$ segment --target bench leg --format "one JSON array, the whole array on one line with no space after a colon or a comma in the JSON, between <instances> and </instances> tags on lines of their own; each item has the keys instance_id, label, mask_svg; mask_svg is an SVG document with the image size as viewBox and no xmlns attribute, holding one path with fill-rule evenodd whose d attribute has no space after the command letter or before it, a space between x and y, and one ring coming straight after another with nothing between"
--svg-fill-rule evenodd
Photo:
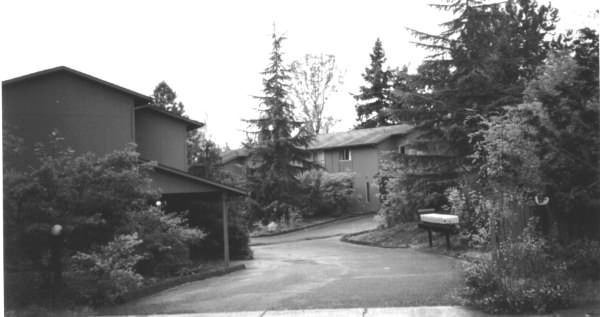
<instances>
[{"instance_id":1,"label":"bench leg","mask_svg":"<svg viewBox=\"0 0 600 317\"><path fill-rule=\"evenodd\" d=\"M449 251L451 246L450 243L450 234L447 230L446 235L446 242L447 248Z\"/></svg>"},{"instance_id":2,"label":"bench leg","mask_svg":"<svg viewBox=\"0 0 600 317\"><path fill-rule=\"evenodd\" d=\"M428 230L429 246L432 247L432 232L429 228Z\"/></svg>"}]
</instances>

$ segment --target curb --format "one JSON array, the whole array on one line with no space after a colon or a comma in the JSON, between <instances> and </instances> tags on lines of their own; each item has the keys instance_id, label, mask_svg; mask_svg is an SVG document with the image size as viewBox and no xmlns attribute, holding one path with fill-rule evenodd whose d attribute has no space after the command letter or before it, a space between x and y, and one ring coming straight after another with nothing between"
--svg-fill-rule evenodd
<instances>
[{"instance_id":1,"label":"curb","mask_svg":"<svg viewBox=\"0 0 600 317\"><path fill-rule=\"evenodd\" d=\"M363 241L355 241L350 239L351 237L370 232L373 232L379 229L369 229L371 230L366 230L354 233L343 235L340 240L340 241L352 244L367 246L382 248L393 249L399 249L410 248L410 245L406 244L402 246L385 246L379 245L375 243Z\"/></svg>"},{"instance_id":2,"label":"curb","mask_svg":"<svg viewBox=\"0 0 600 317\"><path fill-rule=\"evenodd\" d=\"M312 224L301 227L291 229L283 231L272 233L266 233L258 235L252 236L250 238L268 237L275 236L304 230L310 228L339 221L348 219L367 215L371 214L375 215L377 213L371 212L365 212L361 213L357 213L340 217L322 222Z\"/></svg>"},{"instance_id":3,"label":"curb","mask_svg":"<svg viewBox=\"0 0 600 317\"><path fill-rule=\"evenodd\" d=\"M274 245L287 243L291 243L304 241L317 240L330 238L343 235L343 233L339 233L339 234L326 235L324 236L308 237L295 240L272 242L267 243L263 242L254 243L250 243L249 246L257 246Z\"/></svg>"},{"instance_id":4,"label":"curb","mask_svg":"<svg viewBox=\"0 0 600 317\"><path fill-rule=\"evenodd\" d=\"M233 265L226 268L215 269L207 272L172 278L158 283L137 289L123 295L122 296L123 302L127 302L159 292L185 283L191 282L224 275L230 273L241 270L246 269L245 264L236 264L238 265Z\"/></svg>"}]
</instances>

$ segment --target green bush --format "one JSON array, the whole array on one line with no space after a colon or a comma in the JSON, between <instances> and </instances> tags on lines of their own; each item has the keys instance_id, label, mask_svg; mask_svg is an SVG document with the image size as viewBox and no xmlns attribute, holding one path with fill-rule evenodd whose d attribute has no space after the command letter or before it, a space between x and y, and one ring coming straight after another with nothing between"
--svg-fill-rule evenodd
<instances>
[{"instance_id":1,"label":"green bush","mask_svg":"<svg viewBox=\"0 0 600 317\"><path fill-rule=\"evenodd\" d=\"M308 217L313 217L333 215L339 215L352 208L352 205L357 203L357 199L354 196L353 182L354 174L342 172L338 173L330 173L319 170L311 170L300 175L300 181L304 190L302 197L299 201L302 208L302 215Z\"/></svg>"},{"instance_id":2,"label":"green bush","mask_svg":"<svg viewBox=\"0 0 600 317\"><path fill-rule=\"evenodd\" d=\"M515 241L508 241L501 243L495 256L490 259L479 261L468 267L465 273L466 288L462 291L462 296L466 303L490 313L515 313L534 312L541 313L568 306L572 300L571 296L575 285L568 272L566 261L555 257L550 250L548 242L532 230L535 226L530 224Z\"/></svg>"},{"instance_id":3,"label":"green bush","mask_svg":"<svg viewBox=\"0 0 600 317\"><path fill-rule=\"evenodd\" d=\"M97 304L106 302L113 303L118 300L120 296L142 285L143 277L134 271L134 266L144 257L136 251L136 247L143 242L138 237L137 233L129 235L120 235L106 245L99 248L88 253L79 252L72 257L72 264L75 270L82 273L91 273L96 277L98 286L94 293L88 295L90 299Z\"/></svg>"}]
</instances>

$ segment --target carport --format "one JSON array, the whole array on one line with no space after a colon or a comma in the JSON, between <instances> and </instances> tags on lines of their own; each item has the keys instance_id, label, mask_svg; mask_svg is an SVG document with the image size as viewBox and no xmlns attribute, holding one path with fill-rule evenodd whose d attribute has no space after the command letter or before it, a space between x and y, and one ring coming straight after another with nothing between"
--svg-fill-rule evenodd
<instances>
[{"instance_id":1,"label":"carport","mask_svg":"<svg viewBox=\"0 0 600 317\"><path fill-rule=\"evenodd\" d=\"M221 212L223 219L223 255L225 266L229 266L230 261L229 242L229 215L228 200L236 196L246 196L247 192L241 189L192 175L183 171L158 164L150 174L154 185L162 192L162 200L166 201L171 210L190 210L193 202L216 198L219 199Z\"/></svg>"}]
</instances>

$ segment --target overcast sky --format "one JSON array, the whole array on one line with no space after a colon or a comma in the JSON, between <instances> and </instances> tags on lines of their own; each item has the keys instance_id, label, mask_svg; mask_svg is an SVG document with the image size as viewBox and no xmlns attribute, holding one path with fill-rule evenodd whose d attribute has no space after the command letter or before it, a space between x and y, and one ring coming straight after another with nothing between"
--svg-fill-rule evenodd
<instances>
[{"instance_id":1,"label":"overcast sky","mask_svg":"<svg viewBox=\"0 0 600 317\"><path fill-rule=\"evenodd\" d=\"M370 61L369 54L377 37L381 38L390 68L407 64L413 70L427 53L411 44L412 38L405 27L434 32L438 24L449 17L428 6L431 1L225 1L116 1L112 0L94 1L0 1L0 24L2 32L2 47L0 51L0 79L4 80L44 69L64 65L149 96L160 81L165 80L177 93L189 117L207 123L206 133L219 144L236 148L244 138L245 119L256 117L257 101L250 96L260 94L262 79L260 72L267 66L274 22L278 33L283 33L288 39L283 42L284 62L289 63L308 53L334 54L340 68L345 71L344 83L327 106L326 113L342 120L333 130L338 131L349 130L355 123L354 101L350 94L357 93L362 81L361 74ZM597 6L594 1L580 0L551 1L560 11L560 29L598 26Z\"/></svg>"}]
</instances>

